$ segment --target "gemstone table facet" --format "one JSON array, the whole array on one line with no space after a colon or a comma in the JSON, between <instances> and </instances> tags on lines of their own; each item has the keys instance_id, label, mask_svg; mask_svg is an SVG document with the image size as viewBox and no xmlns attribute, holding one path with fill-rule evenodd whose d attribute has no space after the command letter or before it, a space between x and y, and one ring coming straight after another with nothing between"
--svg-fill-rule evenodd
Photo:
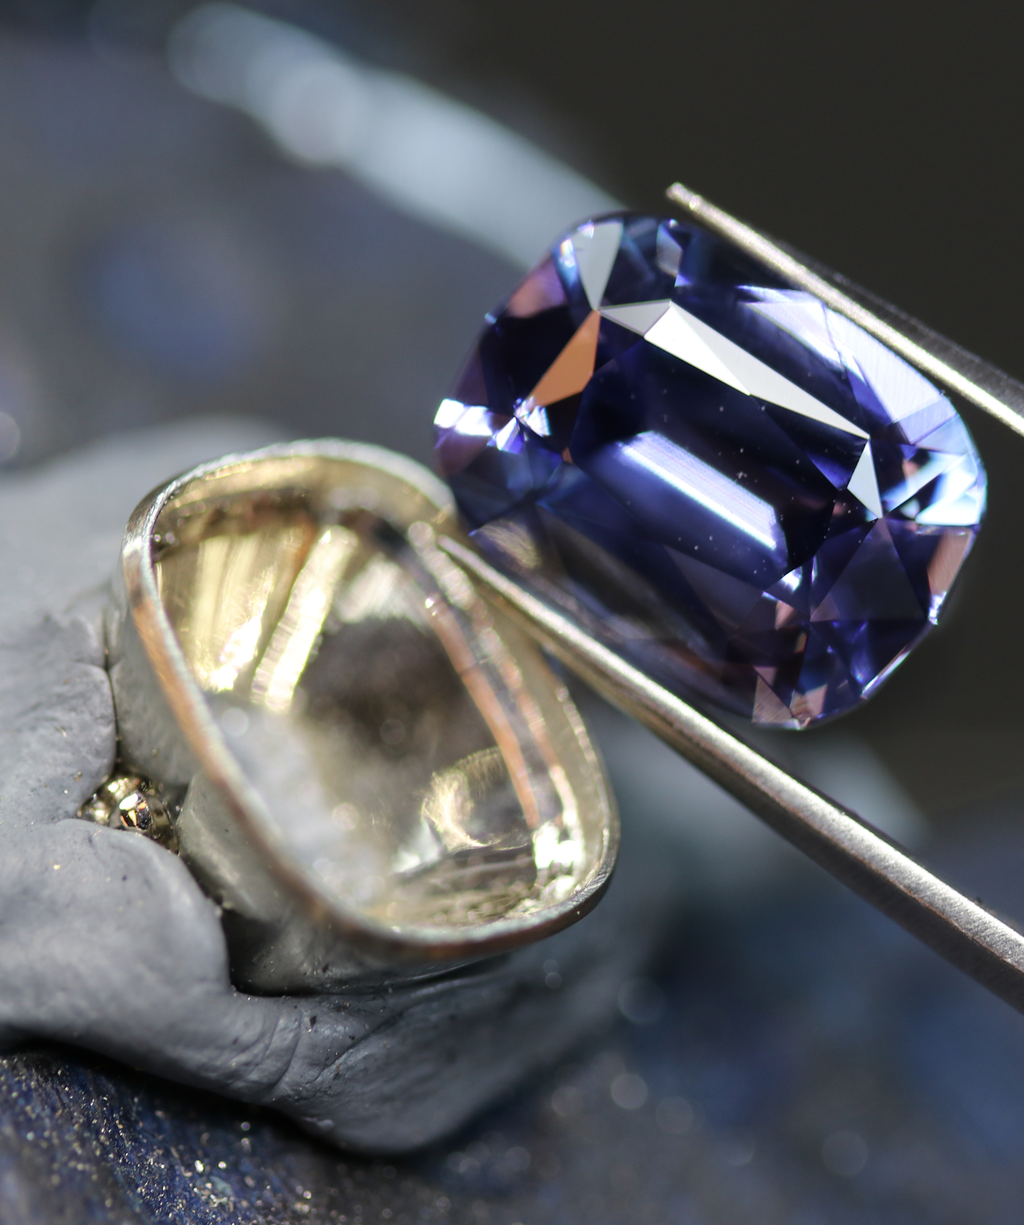
<instances>
[{"instance_id":1,"label":"gemstone table facet","mask_svg":"<svg viewBox=\"0 0 1024 1225\"><path fill-rule=\"evenodd\" d=\"M985 504L985 471L965 426L948 400L916 370L853 323L693 223L620 213L588 221L567 234L492 315L436 420L438 461L477 544L491 559L670 690L767 724L800 727L849 709L871 693L934 623L979 527Z\"/></svg>"}]
</instances>

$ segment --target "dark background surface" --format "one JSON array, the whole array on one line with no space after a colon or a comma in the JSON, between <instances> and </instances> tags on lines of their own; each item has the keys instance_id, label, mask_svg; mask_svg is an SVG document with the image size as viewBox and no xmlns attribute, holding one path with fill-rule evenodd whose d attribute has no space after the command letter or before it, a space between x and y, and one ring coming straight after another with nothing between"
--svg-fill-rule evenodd
<instances>
[{"instance_id":1,"label":"dark background surface","mask_svg":"<svg viewBox=\"0 0 1024 1225\"><path fill-rule=\"evenodd\" d=\"M1024 1023L814 873L797 873L770 890L686 907L655 972L646 1013L625 1002L621 1025L451 1146L397 1167L338 1159L273 1122L51 1051L5 1061L10 1108L0 1123L0 1220L437 1220L495 1222L1016 1222L1024 1220ZM369 438L427 458L432 413L485 311L516 275L499 260L393 213L342 175L288 166L250 121L189 97L166 74L159 51L183 3L0 2L0 405L22 432L9 466L26 465L110 432L174 417L222 410L274 419L294 436L329 433ZM1024 78L1018 68L1024 21L1015 5L629 4L526 0L511 6L463 0L267 5L373 63L409 72L483 109L561 156L631 205L659 209L663 187L674 178L878 292L1021 378L1021 307ZM947 623L899 672L874 703L840 725L869 741L939 831L928 855L989 901L1024 917L1019 794L1024 787L1019 496L1024 440L966 411L990 473L991 514Z\"/></svg>"}]
</instances>

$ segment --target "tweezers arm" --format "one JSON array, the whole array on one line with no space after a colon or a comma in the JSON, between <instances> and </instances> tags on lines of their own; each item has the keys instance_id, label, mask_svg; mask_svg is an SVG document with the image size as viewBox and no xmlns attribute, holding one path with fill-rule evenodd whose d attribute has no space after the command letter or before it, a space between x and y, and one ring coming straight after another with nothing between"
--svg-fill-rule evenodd
<instances>
[{"instance_id":1,"label":"tweezers arm","mask_svg":"<svg viewBox=\"0 0 1024 1225\"><path fill-rule=\"evenodd\" d=\"M717 233L773 269L797 287L811 293L867 331L947 389L964 397L1020 434L1024 434L1024 385L876 296L786 246L780 245L707 201L678 182L668 189L667 196L705 227Z\"/></svg>"},{"instance_id":2,"label":"tweezers arm","mask_svg":"<svg viewBox=\"0 0 1024 1225\"><path fill-rule=\"evenodd\" d=\"M761 818L781 836L945 958L1018 1009L1024 1012L1024 936L941 880L870 825L796 779L635 668L458 542L442 537L440 546L509 610L542 645L617 706L632 715Z\"/></svg>"}]
</instances>

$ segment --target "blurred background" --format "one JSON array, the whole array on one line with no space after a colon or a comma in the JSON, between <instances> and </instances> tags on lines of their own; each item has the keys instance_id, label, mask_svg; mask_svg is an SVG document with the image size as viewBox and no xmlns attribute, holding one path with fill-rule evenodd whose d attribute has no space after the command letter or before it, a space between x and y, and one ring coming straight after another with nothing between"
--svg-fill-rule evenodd
<instances>
[{"instance_id":1,"label":"blurred background","mask_svg":"<svg viewBox=\"0 0 1024 1225\"><path fill-rule=\"evenodd\" d=\"M383 443L429 463L432 418L483 318L564 225L615 202L657 211L674 179L872 289L1018 377L1024 377L1016 278L1024 270L1021 12L1011 4L789 4L524 0L504 6L464 0L287 0L236 7L171 0L0 0L0 477L132 428L214 413L269 421L285 438L334 434ZM9 1106L0 1108L0 1210L51 1220L117 1220L277 1220L651 1223L1020 1222L1024 1190L1024 1022L818 874L627 721L596 705L590 710L624 809L655 820L680 862L680 913L649 976L624 989L617 1025L449 1146L398 1166L339 1159L273 1121L151 1084L70 1053L38 1052L4 1064ZM1024 440L965 408L990 476L990 514L945 622L868 707L827 728L759 742L791 767L887 828L985 904L1024 918L1024 708L1017 631L1024 594L1020 495ZM139 1175L150 1150L124 1142L115 1154L95 1137L116 1125L175 1147L181 1166L222 1173L153 1183ZM71 1122L41 1156L26 1137L57 1101ZM258 1182L260 1206L240 1206Z\"/></svg>"}]
</instances>

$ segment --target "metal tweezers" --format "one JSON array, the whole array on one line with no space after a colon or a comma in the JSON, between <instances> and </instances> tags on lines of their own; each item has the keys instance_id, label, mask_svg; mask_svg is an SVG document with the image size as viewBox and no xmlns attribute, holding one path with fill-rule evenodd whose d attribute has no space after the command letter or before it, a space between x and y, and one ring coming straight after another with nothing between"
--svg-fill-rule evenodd
<instances>
[{"instance_id":1,"label":"metal tweezers","mask_svg":"<svg viewBox=\"0 0 1024 1225\"><path fill-rule=\"evenodd\" d=\"M612 652L569 620L493 568L476 553L449 539L442 543L449 553L510 610L542 645L600 693L641 722L801 851L932 949L1024 1013L1024 934L936 876L871 824L800 781ZM789 248L778 244L677 183L666 194L691 217L863 328L943 386L1024 435L1024 386L877 297Z\"/></svg>"}]
</instances>

